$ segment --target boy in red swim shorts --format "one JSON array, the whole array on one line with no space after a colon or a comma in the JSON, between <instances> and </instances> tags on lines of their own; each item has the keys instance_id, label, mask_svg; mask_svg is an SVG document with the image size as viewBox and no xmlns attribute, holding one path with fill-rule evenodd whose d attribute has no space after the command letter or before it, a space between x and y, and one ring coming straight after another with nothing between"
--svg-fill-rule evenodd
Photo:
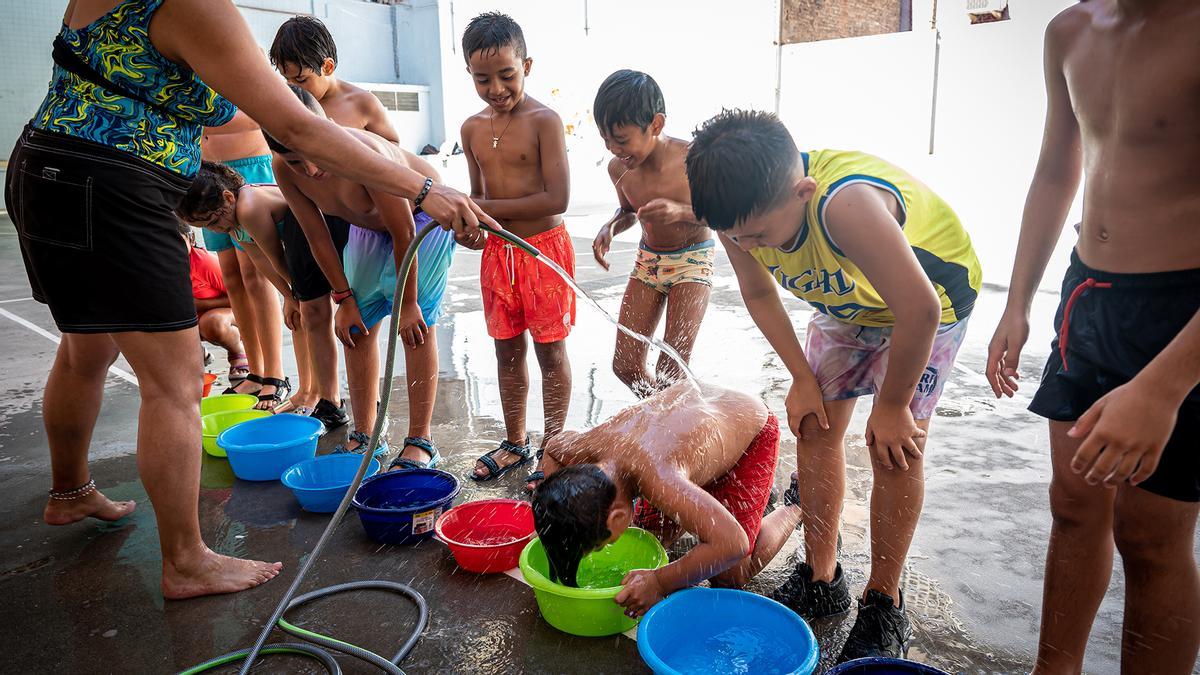
<instances>
[{"instance_id":1,"label":"boy in red swim shorts","mask_svg":"<svg viewBox=\"0 0 1200 675\"><path fill-rule=\"evenodd\" d=\"M488 12L472 19L463 36L463 52L478 95L489 105L463 123L460 135L470 174L473 200L507 229L541 250L545 259L552 260L573 276L574 251L562 219L569 197L569 179L563 122L555 112L525 94L523 87L531 66L521 28L509 16ZM481 286L488 333L495 341L506 438L477 462L472 478L482 481L496 478L531 461L536 455L526 428L526 402L528 387L526 332L533 336L533 348L542 371L545 420L543 443L562 430L570 400L571 374L564 343L575 320L575 296L569 286L551 270L495 235L488 239L481 261ZM530 489L544 477L539 467L528 479Z\"/></svg>"},{"instance_id":2,"label":"boy in red swim shorts","mask_svg":"<svg viewBox=\"0 0 1200 675\"><path fill-rule=\"evenodd\" d=\"M630 616L639 616L668 594L707 579L715 586L740 587L764 568L777 554L802 517L795 489L790 490L782 506L763 518L775 474L779 439L779 422L758 398L712 385L679 382L583 433L564 431L546 444L545 466L549 475L532 496L535 525L546 551L552 578L568 586L579 586L579 562L588 553L618 539L629 525L644 526L668 540L684 530L697 536L700 543L678 560L656 570L633 570L620 582L626 587L614 598Z\"/></svg>"}]
</instances>

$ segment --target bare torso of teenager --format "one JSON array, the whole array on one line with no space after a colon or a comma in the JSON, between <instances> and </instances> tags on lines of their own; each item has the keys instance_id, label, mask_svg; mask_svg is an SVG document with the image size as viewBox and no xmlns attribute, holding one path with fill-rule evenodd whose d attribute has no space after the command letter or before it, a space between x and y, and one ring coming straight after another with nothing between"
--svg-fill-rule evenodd
<instances>
[{"instance_id":1,"label":"bare torso of teenager","mask_svg":"<svg viewBox=\"0 0 1200 675\"><path fill-rule=\"evenodd\" d=\"M1200 161L1200 3L1190 0L1146 0L1123 3L1116 0L1093 0L1072 7L1063 52L1063 70L1082 138L1085 170L1084 219L1077 251L1086 265L1107 271L1134 273L1200 268L1200 184L1195 173ZM1125 5L1147 7L1145 15L1125 13Z\"/></svg>"},{"instance_id":2,"label":"bare torso of teenager","mask_svg":"<svg viewBox=\"0 0 1200 675\"><path fill-rule=\"evenodd\" d=\"M610 419L568 441L569 447L557 458L565 464L613 462L616 466L616 475L628 477L632 481L633 495L642 477L680 467L690 481L699 486L706 485L727 474L739 460L766 423L768 412L764 404L750 395L702 383L698 389L687 382L680 382L649 398L619 412Z\"/></svg>"},{"instance_id":3,"label":"bare torso of teenager","mask_svg":"<svg viewBox=\"0 0 1200 675\"><path fill-rule=\"evenodd\" d=\"M689 205L691 199L685 164L688 144L680 139L666 138L663 158L652 165L651 159L628 171L615 157L610 163L609 170L626 202L636 210L640 209L653 199L663 198ZM695 223L654 225L642 222L642 240L648 248L658 251L673 251L706 241L713 237L710 230Z\"/></svg>"},{"instance_id":4,"label":"bare torso of teenager","mask_svg":"<svg viewBox=\"0 0 1200 675\"><path fill-rule=\"evenodd\" d=\"M372 94L360 88L339 79L336 92L331 90L319 101L322 108L329 118L341 126L353 129L366 130L372 121L371 114L375 102ZM387 140L393 140L387 138L387 134L380 134Z\"/></svg>"},{"instance_id":5,"label":"bare torso of teenager","mask_svg":"<svg viewBox=\"0 0 1200 675\"><path fill-rule=\"evenodd\" d=\"M542 115L554 115L546 106L526 95L511 115L504 118L491 119L492 109L488 108L468 119L464 126L464 135L479 168L484 199L510 199L523 197L546 189L541 165L537 118ZM500 222L504 228L524 238L550 230L563 222L561 214L528 220L505 219ZM495 147L491 147L495 136L501 137Z\"/></svg>"},{"instance_id":6,"label":"bare torso of teenager","mask_svg":"<svg viewBox=\"0 0 1200 675\"><path fill-rule=\"evenodd\" d=\"M297 189L312 201L323 214L341 218L354 225L376 231L388 231L372 197L364 186L337 177L327 172L315 178L296 172L292 180ZM440 177L429 163L372 133L348 127L348 132L382 155L397 163L411 168L438 181Z\"/></svg>"},{"instance_id":7,"label":"bare torso of teenager","mask_svg":"<svg viewBox=\"0 0 1200 675\"><path fill-rule=\"evenodd\" d=\"M227 133L220 132L220 128L206 128L202 136L201 143L202 157L207 160L217 162L228 162L253 157L270 156L270 150L261 131L255 130Z\"/></svg>"}]
</instances>

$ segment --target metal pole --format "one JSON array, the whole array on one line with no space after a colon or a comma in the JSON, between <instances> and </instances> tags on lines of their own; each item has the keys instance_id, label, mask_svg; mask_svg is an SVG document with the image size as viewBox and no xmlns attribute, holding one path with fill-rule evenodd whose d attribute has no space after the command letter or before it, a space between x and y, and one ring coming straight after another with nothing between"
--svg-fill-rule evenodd
<instances>
[{"instance_id":1,"label":"metal pole","mask_svg":"<svg viewBox=\"0 0 1200 675\"><path fill-rule=\"evenodd\" d=\"M933 155L935 150L936 118L939 79L940 53L940 31L937 27L937 21L938 5L937 0L933 0L933 12L931 20L931 27L935 32L935 42L931 109L928 154Z\"/></svg>"}]
</instances>

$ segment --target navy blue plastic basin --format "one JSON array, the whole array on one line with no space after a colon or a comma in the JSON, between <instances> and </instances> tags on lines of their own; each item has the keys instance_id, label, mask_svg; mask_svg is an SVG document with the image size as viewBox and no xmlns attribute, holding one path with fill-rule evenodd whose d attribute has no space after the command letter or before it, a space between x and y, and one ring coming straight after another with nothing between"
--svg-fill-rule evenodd
<instances>
[{"instance_id":1,"label":"navy blue plastic basin","mask_svg":"<svg viewBox=\"0 0 1200 675\"><path fill-rule=\"evenodd\" d=\"M390 544L413 544L431 537L438 517L451 506L461 489L460 481L453 474L434 469L412 469L385 473L366 480L356 492L353 501L366 534L375 541Z\"/></svg>"},{"instance_id":2,"label":"navy blue plastic basin","mask_svg":"<svg viewBox=\"0 0 1200 675\"><path fill-rule=\"evenodd\" d=\"M869 657L852 660L837 666L829 671L827 675L950 675L944 671L924 664L906 660L882 657Z\"/></svg>"}]
</instances>

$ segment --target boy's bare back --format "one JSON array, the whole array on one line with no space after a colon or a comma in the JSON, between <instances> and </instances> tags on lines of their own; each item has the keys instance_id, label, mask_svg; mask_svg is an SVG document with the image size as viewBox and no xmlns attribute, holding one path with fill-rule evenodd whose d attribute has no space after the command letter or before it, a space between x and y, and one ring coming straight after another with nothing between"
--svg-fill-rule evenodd
<instances>
[{"instance_id":1,"label":"boy's bare back","mask_svg":"<svg viewBox=\"0 0 1200 675\"><path fill-rule=\"evenodd\" d=\"M467 119L460 129L470 171L477 176L481 194L471 196L485 200L520 198L546 190L545 167L543 163L543 138L545 134L564 135L561 119L557 113L526 94L511 114L493 118L493 109L489 107ZM522 237L528 237L554 228L562 222L562 214L531 218L498 218L506 229ZM552 161L566 162L565 152L562 157L552 157ZM493 147L495 137L501 138Z\"/></svg>"},{"instance_id":2,"label":"boy's bare back","mask_svg":"<svg viewBox=\"0 0 1200 675\"><path fill-rule=\"evenodd\" d=\"M661 198L689 205L691 199L685 164L688 145L685 141L668 137L666 150L668 154L659 166L652 168L645 163L628 170L619 158L613 157L608 166L608 172L622 200L622 206L638 211L653 200ZM642 239L649 248L660 251L676 250L712 239L711 231L694 222L657 224L644 219L641 223L643 231Z\"/></svg>"},{"instance_id":3,"label":"boy's bare back","mask_svg":"<svg viewBox=\"0 0 1200 675\"><path fill-rule=\"evenodd\" d=\"M727 473L734 467L766 423L768 411L764 404L753 397L736 391L703 384L698 389L688 382L680 382L652 397L619 412L610 419L586 432L587 442L573 447L585 447L586 457L580 457L578 461L597 462L615 459L621 473L632 476L639 485L654 480L664 471L674 471L673 467L683 467L688 479L698 486L709 484ZM553 448L548 448L552 455L557 455Z\"/></svg>"},{"instance_id":4,"label":"boy's bare back","mask_svg":"<svg viewBox=\"0 0 1200 675\"><path fill-rule=\"evenodd\" d=\"M288 179L325 214L341 218L363 228L379 231L387 230L373 198L366 188L360 184L325 173L316 178L293 173ZM353 128L346 128L348 132L376 152L399 164L439 180L437 172L424 160L373 133Z\"/></svg>"},{"instance_id":5,"label":"boy's bare back","mask_svg":"<svg viewBox=\"0 0 1200 675\"><path fill-rule=\"evenodd\" d=\"M1108 271L1133 273L1200 268L1200 195L1194 171L1200 164L1200 32L1200 4L1190 0L1090 0L1067 9L1052 21L1047 32L1048 68L1047 75L1051 113L1047 133L1058 123L1069 132L1074 119L1082 146L1085 173L1084 218L1078 249L1085 264Z\"/></svg>"}]
</instances>

